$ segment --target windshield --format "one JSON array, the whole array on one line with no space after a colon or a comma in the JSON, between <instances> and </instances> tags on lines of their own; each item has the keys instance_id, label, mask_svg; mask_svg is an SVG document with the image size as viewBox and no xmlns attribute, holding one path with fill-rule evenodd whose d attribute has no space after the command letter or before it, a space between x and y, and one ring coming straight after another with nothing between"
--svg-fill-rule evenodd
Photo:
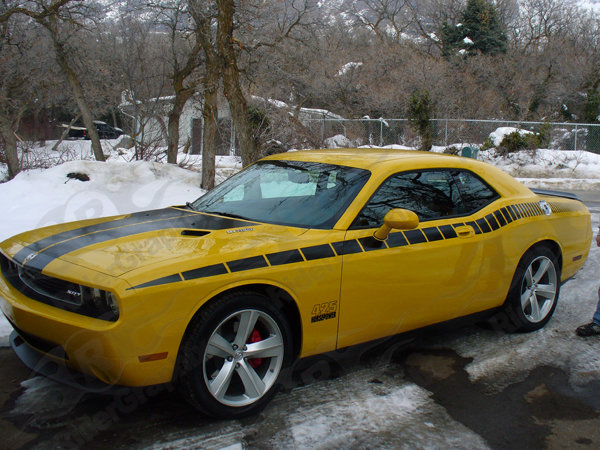
<instances>
[{"instance_id":1,"label":"windshield","mask_svg":"<svg viewBox=\"0 0 600 450\"><path fill-rule=\"evenodd\" d=\"M195 201L190 207L198 211L225 215L262 222L310 228L332 228L369 178L370 172L366 170L316 162L282 161L275 160L258 162L227 180Z\"/></svg>"}]
</instances>

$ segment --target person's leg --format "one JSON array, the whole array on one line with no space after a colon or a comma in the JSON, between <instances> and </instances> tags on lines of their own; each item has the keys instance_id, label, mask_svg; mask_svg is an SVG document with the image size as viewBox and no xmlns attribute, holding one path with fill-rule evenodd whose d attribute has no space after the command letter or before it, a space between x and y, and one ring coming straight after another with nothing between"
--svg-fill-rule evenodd
<instances>
[{"instance_id":1,"label":"person's leg","mask_svg":"<svg viewBox=\"0 0 600 450\"><path fill-rule=\"evenodd\" d=\"M598 294L599 299L595 314L594 314L592 322L588 324L580 326L576 329L576 333L580 336L585 337L591 336L600 335L600 288Z\"/></svg>"},{"instance_id":2,"label":"person's leg","mask_svg":"<svg viewBox=\"0 0 600 450\"><path fill-rule=\"evenodd\" d=\"M598 296L599 299L596 311L593 317L593 322L598 325L600 325L600 289L599 287Z\"/></svg>"}]
</instances>

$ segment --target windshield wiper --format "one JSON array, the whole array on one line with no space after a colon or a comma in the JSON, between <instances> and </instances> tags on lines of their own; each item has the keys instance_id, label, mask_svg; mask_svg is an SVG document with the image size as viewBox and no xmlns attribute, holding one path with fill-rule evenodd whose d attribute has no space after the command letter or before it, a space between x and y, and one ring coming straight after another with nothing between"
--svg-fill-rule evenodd
<instances>
[{"instance_id":1,"label":"windshield wiper","mask_svg":"<svg viewBox=\"0 0 600 450\"><path fill-rule=\"evenodd\" d=\"M241 219L246 220L250 220L248 218L237 214L224 212L214 211L208 211L204 210L206 211L200 211L206 213L218 215L227 217Z\"/></svg>"},{"instance_id":2,"label":"windshield wiper","mask_svg":"<svg viewBox=\"0 0 600 450\"><path fill-rule=\"evenodd\" d=\"M190 209L194 211L196 211L196 209L194 208L192 203L188 202L186 202L185 206Z\"/></svg>"}]
</instances>

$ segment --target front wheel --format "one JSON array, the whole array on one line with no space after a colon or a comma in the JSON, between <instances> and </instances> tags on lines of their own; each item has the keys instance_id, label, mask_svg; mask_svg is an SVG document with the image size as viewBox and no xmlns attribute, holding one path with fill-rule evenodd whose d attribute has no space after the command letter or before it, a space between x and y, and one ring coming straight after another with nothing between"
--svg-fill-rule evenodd
<instances>
[{"instance_id":1,"label":"front wheel","mask_svg":"<svg viewBox=\"0 0 600 450\"><path fill-rule=\"evenodd\" d=\"M504 308L496 318L496 322L500 323L504 329L509 331L526 332L537 330L543 327L550 319L555 311L560 291L560 268L556 256L546 247L540 247L532 249L525 253L518 266L513 279Z\"/></svg>"},{"instance_id":2,"label":"front wheel","mask_svg":"<svg viewBox=\"0 0 600 450\"><path fill-rule=\"evenodd\" d=\"M291 333L287 321L280 311L268 298L256 293L249 292L230 295L222 298L202 311L191 326L181 349L181 371L180 384L189 401L200 410L213 417L224 418L242 417L260 411L275 394L277 381L284 365L291 354Z\"/></svg>"}]
</instances>

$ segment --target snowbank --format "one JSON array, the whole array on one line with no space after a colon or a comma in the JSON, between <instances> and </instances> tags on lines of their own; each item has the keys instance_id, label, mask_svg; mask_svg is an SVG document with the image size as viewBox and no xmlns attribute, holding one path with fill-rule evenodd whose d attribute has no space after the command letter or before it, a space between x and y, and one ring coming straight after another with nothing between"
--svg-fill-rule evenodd
<instances>
[{"instance_id":1,"label":"snowbank","mask_svg":"<svg viewBox=\"0 0 600 450\"><path fill-rule=\"evenodd\" d=\"M600 180L600 155L585 151L568 151L541 149L534 151L523 151L509 154L505 156L499 156L494 149L479 151L479 159L501 168L513 176L521 178L560 179ZM585 188L589 190L596 188Z\"/></svg>"},{"instance_id":2,"label":"snowbank","mask_svg":"<svg viewBox=\"0 0 600 450\"><path fill-rule=\"evenodd\" d=\"M508 135L516 132L523 136L529 134L533 134L533 132L526 130L521 129L512 127L499 127L494 132L490 133L489 137L494 146L499 146L504 138Z\"/></svg>"},{"instance_id":3,"label":"snowbank","mask_svg":"<svg viewBox=\"0 0 600 450\"><path fill-rule=\"evenodd\" d=\"M0 209L5 217L11 219L0 222L0 241L20 232L48 225L70 221L132 212L184 203L200 196L204 192L199 188L202 177L199 173L183 169L178 166L140 161L131 163L119 162L71 161L49 169L38 169L20 173L11 181L0 185ZM66 176L71 173L88 175L90 181L81 181Z\"/></svg>"}]
</instances>

